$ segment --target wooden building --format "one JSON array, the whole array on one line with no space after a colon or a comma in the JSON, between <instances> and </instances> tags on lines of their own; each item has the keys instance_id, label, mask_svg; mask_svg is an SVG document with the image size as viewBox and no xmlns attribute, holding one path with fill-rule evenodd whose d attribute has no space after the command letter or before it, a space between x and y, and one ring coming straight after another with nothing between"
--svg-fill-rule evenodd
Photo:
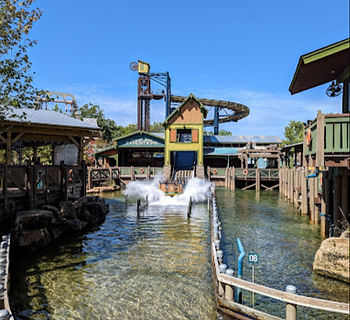
<instances>
[{"instance_id":1,"label":"wooden building","mask_svg":"<svg viewBox=\"0 0 350 320\"><path fill-rule=\"evenodd\" d=\"M172 172L179 170L195 170L195 175L200 178L204 178L205 176L204 170L203 149L203 119L206 118L208 111L193 94L190 94L168 117L163 124L165 128L165 146L164 169L164 177L167 181L171 179Z\"/></svg>"},{"instance_id":2,"label":"wooden building","mask_svg":"<svg viewBox=\"0 0 350 320\"><path fill-rule=\"evenodd\" d=\"M295 184L294 174L287 171L283 173L282 190L286 189L289 199L296 199L296 192L300 193L301 203L300 211L305 214L309 214L311 223L321 223L321 232L322 236L328 236L329 230L341 229L350 222L349 209L350 203L349 190L350 168L350 85L349 81L350 75L349 65L350 61L350 39L346 39L301 56L289 89L292 95L332 81L326 92L330 97L335 96L342 92L342 108L338 114L325 114L318 110L316 118L305 126L303 138L303 167L301 171L301 178L297 179Z\"/></svg>"},{"instance_id":3,"label":"wooden building","mask_svg":"<svg viewBox=\"0 0 350 320\"><path fill-rule=\"evenodd\" d=\"M0 166L0 222L9 223L8 217L18 210L39 208L44 204L56 205L61 201L66 201L71 198L77 198L86 194L86 170L84 160L84 146L92 139L100 136L100 128L58 112L47 110L38 110L21 108L10 111L5 115L5 120L0 122L0 148L5 156L5 161ZM52 160L50 164L42 164L37 161L37 147L50 145ZM24 162L23 151L32 147L33 157Z\"/></svg>"}]
</instances>

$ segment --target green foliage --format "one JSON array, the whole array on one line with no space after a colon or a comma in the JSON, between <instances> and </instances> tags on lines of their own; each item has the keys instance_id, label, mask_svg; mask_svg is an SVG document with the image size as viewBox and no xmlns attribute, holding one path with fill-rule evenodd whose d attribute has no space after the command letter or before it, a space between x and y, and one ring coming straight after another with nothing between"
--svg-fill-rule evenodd
<instances>
[{"instance_id":1,"label":"green foliage","mask_svg":"<svg viewBox=\"0 0 350 320\"><path fill-rule=\"evenodd\" d=\"M286 145L289 145L301 142L303 141L303 130L304 126L303 122L291 120L288 125L288 126L285 127L285 132L284 134L286 139L283 140L280 147L282 147Z\"/></svg>"},{"instance_id":2,"label":"green foliage","mask_svg":"<svg viewBox=\"0 0 350 320\"><path fill-rule=\"evenodd\" d=\"M220 131L219 129L218 135L228 136L232 136L232 132L230 131L225 130L221 129ZM204 130L204 135L214 135L213 131L208 131Z\"/></svg>"},{"instance_id":3,"label":"green foliage","mask_svg":"<svg viewBox=\"0 0 350 320\"><path fill-rule=\"evenodd\" d=\"M28 49L36 44L36 41L28 39L28 34L32 27L34 22L39 20L43 11L38 8L32 9L34 0L1 0L0 11L0 106L0 120L4 117L4 113L8 110L7 106L12 107L34 107L34 101L39 92L32 86L33 76L30 72L31 63L27 54Z\"/></svg>"},{"instance_id":4,"label":"green foliage","mask_svg":"<svg viewBox=\"0 0 350 320\"><path fill-rule=\"evenodd\" d=\"M125 127L122 127L122 128L120 132L120 136L124 136L132 133L137 131L137 125L135 124L130 124Z\"/></svg>"},{"instance_id":5,"label":"green foliage","mask_svg":"<svg viewBox=\"0 0 350 320\"><path fill-rule=\"evenodd\" d=\"M154 122L154 123L150 125L150 131L156 133L160 133L165 132L165 129L162 123L163 122Z\"/></svg>"},{"instance_id":6,"label":"green foliage","mask_svg":"<svg viewBox=\"0 0 350 320\"><path fill-rule=\"evenodd\" d=\"M103 140L107 141L108 143L119 136L121 131L122 127L117 125L114 120L108 119L106 119L102 109L97 105L94 105L94 104L90 102L89 104L86 104L80 108L79 109L81 116L82 119L87 118L93 118L97 119L97 122L98 126L102 129L102 136Z\"/></svg>"}]
</instances>

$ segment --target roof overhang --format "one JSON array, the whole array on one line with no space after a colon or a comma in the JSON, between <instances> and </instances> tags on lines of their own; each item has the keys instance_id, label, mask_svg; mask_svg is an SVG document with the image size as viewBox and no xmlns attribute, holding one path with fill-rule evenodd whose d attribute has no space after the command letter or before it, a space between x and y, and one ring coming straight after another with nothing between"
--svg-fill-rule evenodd
<instances>
[{"instance_id":1,"label":"roof overhang","mask_svg":"<svg viewBox=\"0 0 350 320\"><path fill-rule=\"evenodd\" d=\"M301 56L298 63L294 76L290 85L289 90L292 94L298 93L303 91L323 84L332 81L343 82L349 72L350 50L350 40L349 38Z\"/></svg>"}]
</instances>

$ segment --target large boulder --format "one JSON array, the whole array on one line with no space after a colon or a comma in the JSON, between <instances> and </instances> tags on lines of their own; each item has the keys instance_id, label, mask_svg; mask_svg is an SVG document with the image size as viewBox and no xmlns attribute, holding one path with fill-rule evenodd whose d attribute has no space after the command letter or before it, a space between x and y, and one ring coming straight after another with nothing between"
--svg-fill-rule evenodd
<instances>
[{"instance_id":1,"label":"large boulder","mask_svg":"<svg viewBox=\"0 0 350 320\"><path fill-rule=\"evenodd\" d=\"M350 249L349 245L350 241L349 235L349 231L345 231L341 237L333 237L326 239L322 242L320 247L316 253L313 265L313 269L316 273L324 275L330 277L338 279L345 282L350 283L350 266L349 262Z\"/></svg>"},{"instance_id":2,"label":"large boulder","mask_svg":"<svg viewBox=\"0 0 350 320\"><path fill-rule=\"evenodd\" d=\"M58 208L48 205L43 206L42 210L37 209L33 210L17 212L17 217L13 225L12 240L15 247L32 251L45 247L51 242L58 240L72 233L85 231L89 229L95 229L104 221L109 209L104 200L95 195L88 197L83 197L74 202L69 201L60 203L60 207Z\"/></svg>"}]
</instances>

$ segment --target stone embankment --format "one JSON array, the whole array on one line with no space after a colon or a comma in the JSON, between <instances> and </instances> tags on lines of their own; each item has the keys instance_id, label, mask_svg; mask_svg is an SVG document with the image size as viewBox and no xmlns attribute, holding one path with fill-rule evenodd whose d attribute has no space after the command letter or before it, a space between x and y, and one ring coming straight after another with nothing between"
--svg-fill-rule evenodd
<instances>
[{"instance_id":1,"label":"stone embankment","mask_svg":"<svg viewBox=\"0 0 350 320\"><path fill-rule=\"evenodd\" d=\"M61 203L59 209L53 206L47 205L40 210L33 210L17 212L17 217L14 223L12 231L12 249L24 249L34 251L45 247L49 244L73 233L86 231L97 227L104 221L109 209L104 200L96 196L88 196L81 198L74 202L69 201Z\"/></svg>"},{"instance_id":2,"label":"stone embankment","mask_svg":"<svg viewBox=\"0 0 350 320\"><path fill-rule=\"evenodd\" d=\"M332 237L324 240L316 253L313 265L313 269L316 273L320 274L340 280L345 282L350 283L350 263L349 259L350 253L350 232L346 231L339 237Z\"/></svg>"}]
</instances>

